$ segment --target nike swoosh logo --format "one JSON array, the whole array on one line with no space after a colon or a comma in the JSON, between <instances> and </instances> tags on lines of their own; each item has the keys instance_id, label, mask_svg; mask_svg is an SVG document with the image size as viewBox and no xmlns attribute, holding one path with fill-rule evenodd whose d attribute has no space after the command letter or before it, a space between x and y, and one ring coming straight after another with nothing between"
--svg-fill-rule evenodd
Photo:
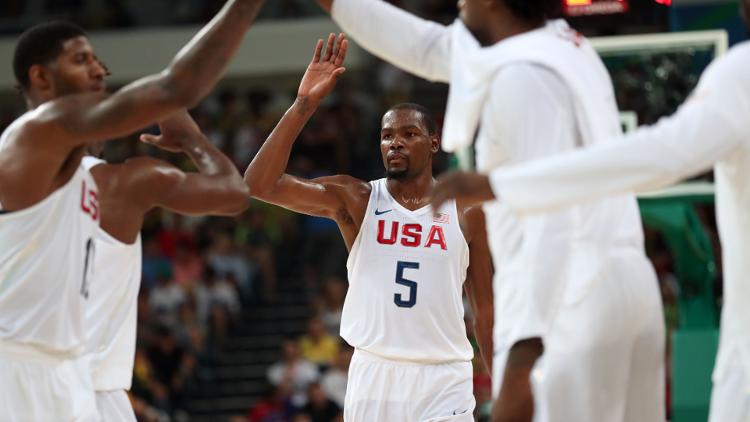
<instances>
[{"instance_id":1,"label":"nike swoosh logo","mask_svg":"<svg viewBox=\"0 0 750 422\"><path fill-rule=\"evenodd\" d=\"M375 211L375 215L381 215L392 211L392 209L390 210L380 211L376 209Z\"/></svg>"},{"instance_id":2,"label":"nike swoosh logo","mask_svg":"<svg viewBox=\"0 0 750 422\"><path fill-rule=\"evenodd\" d=\"M455 411L454 410L453 415L458 415L463 414L469 411L467 410L469 409L465 409L465 410L458 412L460 411Z\"/></svg>"}]
</instances>

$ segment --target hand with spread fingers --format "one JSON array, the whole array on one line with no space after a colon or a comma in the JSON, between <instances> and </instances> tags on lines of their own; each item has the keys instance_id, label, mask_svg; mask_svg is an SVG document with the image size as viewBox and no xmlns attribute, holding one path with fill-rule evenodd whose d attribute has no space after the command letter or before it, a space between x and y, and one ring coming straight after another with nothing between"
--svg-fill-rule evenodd
<instances>
[{"instance_id":1,"label":"hand with spread fingers","mask_svg":"<svg viewBox=\"0 0 750 422\"><path fill-rule=\"evenodd\" d=\"M339 76L346 70L343 65L348 45L345 35L341 33L337 36L331 32L328 38L325 53L323 53L323 49L324 41L321 39L317 42L312 60L308 66L300 84L298 91L298 97L318 102L328 95L335 86Z\"/></svg>"},{"instance_id":2,"label":"hand with spread fingers","mask_svg":"<svg viewBox=\"0 0 750 422\"><path fill-rule=\"evenodd\" d=\"M452 171L439 176L433 192L431 203L434 210L439 209L442 204L451 199L460 199L469 203L480 203L496 199L490 185L489 178L485 175L472 172L456 171Z\"/></svg>"}]
</instances>

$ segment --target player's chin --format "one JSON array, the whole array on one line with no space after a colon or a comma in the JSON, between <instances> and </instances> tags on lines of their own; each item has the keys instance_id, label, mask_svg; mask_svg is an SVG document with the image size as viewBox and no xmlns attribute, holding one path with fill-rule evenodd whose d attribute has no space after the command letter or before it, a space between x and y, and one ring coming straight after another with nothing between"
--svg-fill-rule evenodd
<instances>
[{"instance_id":1,"label":"player's chin","mask_svg":"<svg viewBox=\"0 0 750 422\"><path fill-rule=\"evenodd\" d=\"M387 178L399 180L406 178L406 177L408 173L408 168L402 167L388 167L386 171L386 174Z\"/></svg>"}]
</instances>

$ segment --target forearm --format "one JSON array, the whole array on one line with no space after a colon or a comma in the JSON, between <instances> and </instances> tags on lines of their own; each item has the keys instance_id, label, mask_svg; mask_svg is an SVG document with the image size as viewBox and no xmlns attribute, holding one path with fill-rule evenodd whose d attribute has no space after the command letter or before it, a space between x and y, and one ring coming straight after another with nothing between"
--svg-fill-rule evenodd
<instances>
[{"instance_id":1,"label":"forearm","mask_svg":"<svg viewBox=\"0 0 750 422\"><path fill-rule=\"evenodd\" d=\"M424 20L381 0L334 0L330 15L348 35L368 51L385 60L413 74L432 81L447 82L449 78L450 58L450 32L445 26L429 21Z\"/></svg>"},{"instance_id":2,"label":"forearm","mask_svg":"<svg viewBox=\"0 0 750 422\"><path fill-rule=\"evenodd\" d=\"M247 30L256 17L263 3L262 0L229 0L218 14L184 47L179 52L164 73L167 79L166 86L178 96L185 99L187 107L193 105L207 94L221 77L226 67L241 43Z\"/></svg>"},{"instance_id":3,"label":"forearm","mask_svg":"<svg viewBox=\"0 0 750 422\"><path fill-rule=\"evenodd\" d=\"M244 178L253 195L261 196L265 193L272 191L284 174L294 142L319 105L314 101L306 97L298 97L278 123L248 167L245 173Z\"/></svg>"},{"instance_id":4,"label":"forearm","mask_svg":"<svg viewBox=\"0 0 750 422\"><path fill-rule=\"evenodd\" d=\"M493 314L491 309L488 316L486 313L481 316L475 315L476 321L475 319L474 326L476 339L479 347L482 360L488 373L492 374L493 357L494 353L493 336Z\"/></svg>"},{"instance_id":5,"label":"forearm","mask_svg":"<svg viewBox=\"0 0 750 422\"><path fill-rule=\"evenodd\" d=\"M498 169L491 173L490 179L494 195L520 214L546 212L611 195L650 190L666 186L687 176L707 170L719 159L738 146L743 140L742 134L722 115L712 108L689 103L674 116L660 121L656 126L640 129L621 140L600 144L584 150L532 162L518 166Z\"/></svg>"},{"instance_id":6,"label":"forearm","mask_svg":"<svg viewBox=\"0 0 750 422\"><path fill-rule=\"evenodd\" d=\"M242 182L236 167L232 161L218 149L201 133L195 133L184 141L183 151L190 159L197 169L199 173L209 176L234 176Z\"/></svg>"}]
</instances>

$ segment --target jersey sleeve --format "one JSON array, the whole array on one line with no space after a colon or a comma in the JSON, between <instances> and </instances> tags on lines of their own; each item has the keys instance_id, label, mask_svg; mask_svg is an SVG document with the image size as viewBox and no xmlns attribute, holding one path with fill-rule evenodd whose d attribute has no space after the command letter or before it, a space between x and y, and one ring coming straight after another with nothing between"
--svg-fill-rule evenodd
<instances>
[{"instance_id":1,"label":"jersey sleeve","mask_svg":"<svg viewBox=\"0 0 750 422\"><path fill-rule=\"evenodd\" d=\"M450 30L445 26L422 19L380 0L335 0L331 12L333 18L348 35L364 48L379 57L415 75L431 81L448 82L450 74Z\"/></svg>"},{"instance_id":2,"label":"jersey sleeve","mask_svg":"<svg viewBox=\"0 0 750 422\"><path fill-rule=\"evenodd\" d=\"M746 78L737 77L740 70L732 71L732 64L741 62L735 60L716 64L707 70L700 84L689 100L672 116L662 119L655 126L641 128L616 141L602 142L586 149L507 168L497 169L491 173L490 180L494 195L520 214L546 212L611 195L651 190L669 185L685 177L704 171L750 139L750 127L744 122L750 114L750 88Z\"/></svg>"}]
</instances>

